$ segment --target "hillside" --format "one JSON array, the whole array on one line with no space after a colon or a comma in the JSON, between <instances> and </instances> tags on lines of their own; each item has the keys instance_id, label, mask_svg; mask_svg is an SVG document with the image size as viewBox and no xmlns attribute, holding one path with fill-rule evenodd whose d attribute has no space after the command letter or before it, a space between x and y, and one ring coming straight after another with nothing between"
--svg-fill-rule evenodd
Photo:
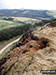
<instances>
[{"instance_id":1,"label":"hillside","mask_svg":"<svg viewBox=\"0 0 56 75\"><path fill-rule=\"evenodd\" d=\"M19 38L21 39L17 42L16 43L12 49L6 54L5 55L0 61L0 75L44 75L40 73L40 70L53 70L51 69L55 70L56 68L56 57L55 59L56 55L56 22L54 23L49 24L43 28L39 29L41 30L31 32L31 31L26 32L22 37L23 38ZM47 74L50 75L52 74ZM47 75L46 73L45 75Z\"/></svg>"},{"instance_id":2,"label":"hillside","mask_svg":"<svg viewBox=\"0 0 56 75\"><path fill-rule=\"evenodd\" d=\"M23 17L35 18L40 19L50 19L54 18L54 14L56 14L56 12L54 12L46 10L33 10L27 9L21 10L23 9L17 9L11 10L3 9L5 10L0 10L0 16L10 16Z\"/></svg>"}]
</instances>

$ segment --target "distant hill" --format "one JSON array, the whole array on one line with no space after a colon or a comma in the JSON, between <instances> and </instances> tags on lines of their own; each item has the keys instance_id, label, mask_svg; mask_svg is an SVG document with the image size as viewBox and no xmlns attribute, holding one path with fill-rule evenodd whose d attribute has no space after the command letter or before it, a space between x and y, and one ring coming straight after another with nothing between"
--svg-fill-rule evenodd
<instances>
[{"instance_id":1,"label":"distant hill","mask_svg":"<svg viewBox=\"0 0 56 75\"><path fill-rule=\"evenodd\" d=\"M54 12L46 10L35 10L23 9L25 10L19 9L12 9L14 10L10 9L12 10L5 9L4 10L0 10L0 16L10 16L23 17L28 17L32 18L45 19L50 19L54 18L54 17L56 14L56 12L52 11Z\"/></svg>"}]
</instances>

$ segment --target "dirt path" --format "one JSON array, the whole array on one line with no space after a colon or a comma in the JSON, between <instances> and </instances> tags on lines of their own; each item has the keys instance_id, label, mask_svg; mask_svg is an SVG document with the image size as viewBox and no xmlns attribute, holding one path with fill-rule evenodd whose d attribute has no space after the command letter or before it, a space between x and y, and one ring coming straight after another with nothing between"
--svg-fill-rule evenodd
<instances>
[{"instance_id":1,"label":"dirt path","mask_svg":"<svg viewBox=\"0 0 56 75\"><path fill-rule=\"evenodd\" d=\"M0 50L0 54L2 54L5 49L6 49L11 45L19 40L21 38L19 38L15 40L10 43Z\"/></svg>"},{"instance_id":2,"label":"dirt path","mask_svg":"<svg viewBox=\"0 0 56 75\"><path fill-rule=\"evenodd\" d=\"M2 54L5 49L6 49L11 45L19 40L21 38L19 38L15 40L10 43L0 50L0 54ZM51 23L47 23L43 28L47 25ZM42 27L41 26L39 30L41 30Z\"/></svg>"}]
</instances>

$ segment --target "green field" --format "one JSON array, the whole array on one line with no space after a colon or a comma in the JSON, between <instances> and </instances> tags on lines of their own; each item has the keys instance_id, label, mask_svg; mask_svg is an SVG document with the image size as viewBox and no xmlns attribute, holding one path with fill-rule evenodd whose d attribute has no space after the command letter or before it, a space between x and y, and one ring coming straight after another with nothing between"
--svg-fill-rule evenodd
<instances>
[{"instance_id":1,"label":"green field","mask_svg":"<svg viewBox=\"0 0 56 75\"><path fill-rule=\"evenodd\" d=\"M1 20L0 21L0 30L6 29L9 28L19 26L24 24L22 23L15 23L11 21Z\"/></svg>"},{"instance_id":2,"label":"green field","mask_svg":"<svg viewBox=\"0 0 56 75\"><path fill-rule=\"evenodd\" d=\"M14 18L13 21L4 20L0 20L0 30L1 30L14 27L24 25L23 23L27 23L28 25L28 23L32 24L40 22L42 20L29 18L21 17L11 17ZM22 22L22 23L21 24L21 22Z\"/></svg>"},{"instance_id":3,"label":"green field","mask_svg":"<svg viewBox=\"0 0 56 75\"><path fill-rule=\"evenodd\" d=\"M14 18L14 21L25 22L23 23L28 23L32 24L40 22L42 20L30 18L24 17L11 17Z\"/></svg>"}]
</instances>

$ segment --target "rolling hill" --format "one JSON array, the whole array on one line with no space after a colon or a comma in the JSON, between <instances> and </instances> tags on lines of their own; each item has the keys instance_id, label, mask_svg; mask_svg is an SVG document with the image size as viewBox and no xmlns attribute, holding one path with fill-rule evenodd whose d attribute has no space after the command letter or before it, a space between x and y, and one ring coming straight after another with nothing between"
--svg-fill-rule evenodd
<instances>
[{"instance_id":1,"label":"rolling hill","mask_svg":"<svg viewBox=\"0 0 56 75\"><path fill-rule=\"evenodd\" d=\"M54 18L54 15L56 12L51 11L47 10L35 10L25 9L27 10L23 9L25 10L19 9L13 9L9 10L7 9L3 9L5 10L0 10L0 16L10 16L23 17L35 18L42 19L50 19Z\"/></svg>"}]
</instances>

